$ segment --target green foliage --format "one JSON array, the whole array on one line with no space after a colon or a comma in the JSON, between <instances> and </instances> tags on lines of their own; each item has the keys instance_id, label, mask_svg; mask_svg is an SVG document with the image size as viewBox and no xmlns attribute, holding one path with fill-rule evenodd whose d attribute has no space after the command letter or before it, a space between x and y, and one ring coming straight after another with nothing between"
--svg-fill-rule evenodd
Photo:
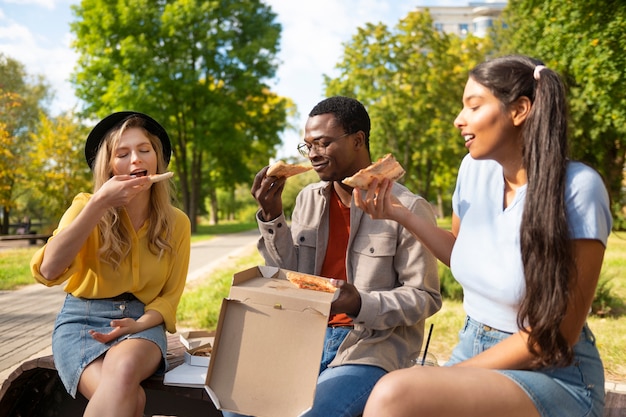
<instances>
[{"instance_id":1,"label":"green foliage","mask_svg":"<svg viewBox=\"0 0 626 417\"><path fill-rule=\"evenodd\" d=\"M311 170L299 175L288 178L285 185L282 196L283 206L283 210L287 219L290 219L294 209L297 195L306 185L320 181L318 174Z\"/></svg>"},{"instance_id":2,"label":"green foliage","mask_svg":"<svg viewBox=\"0 0 626 417\"><path fill-rule=\"evenodd\" d=\"M620 297L616 296L612 290L612 279L602 275L596 288L594 299L592 305L592 313L597 316L601 317L612 316L618 316L624 314L624 302Z\"/></svg>"},{"instance_id":3,"label":"green foliage","mask_svg":"<svg viewBox=\"0 0 626 417\"><path fill-rule=\"evenodd\" d=\"M443 298L449 300L461 301L463 298L463 292L462 287L454 277L451 272L449 268L443 264L439 262L438 265L439 269L440 285L441 286L440 290Z\"/></svg>"},{"instance_id":4,"label":"green foliage","mask_svg":"<svg viewBox=\"0 0 626 417\"><path fill-rule=\"evenodd\" d=\"M41 117L38 133L32 135L33 146L30 151L31 164L26 176L29 184L38 184L28 189L23 199L24 213L36 218L50 220L50 225L46 231L51 232L78 192L92 192L92 177L91 172L84 158L84 144L88 131L76 121L74 114L64 114L54 118Z\"/></svg>"},{"instance_id":5,"label":"green foliage","mask_svg":"<svg viewBox=\"0 0 626 417\"><path fill-rule=\"evenodd\" d=\"M623 171L626 155L626 48L626 3L617 0L601 1L548 0L540 2L533 0L510 0L503 17L508 26L498 32L501 48L500 53L518 52L527 54L543 60L548 67L560 73L564 78L569 90L569 102L571 114L571 149L573 158L587 162L599 171L603 176L613 202L622 202L623 192ZM622 206L615 206L614 214L619 216ZM616 228L624 228L623 222L616 222Z\"/></svg>"},{"instance_id":6,"label":"green foliage","mask_svg":"<svg viewBox=\"0 0 626 417\"><path fill-rule=\"evenodd\" d=\"M192 231L196 226L196 218L206 197L211 200L213 220L218 221L216 189L234 189L236 184L248 182L257 168L273 154L280 141L277 133L288 127L286 117L293 102L277 96L268 89L266 82L275 76L281 27L271 9L258 0L167 0L156 2L148 0L129 0L113 2L105 0L85 0L73 8L77 18L70 26L76 37L74 47L79 55L77 71L72 75L77 94L86 104L86 115L102 117L115 110L132 109L149 113L164 125L172 140L173 156L171 167L179 183L180 201L192 221Z\"/></svg>"},{"instance_id":7,"label":"green foliage","mask_svg":"<svg viewBox=\"0 0 626 417\"><path fill-rule=\"evenodd\" d=\"M17 200L33 185L26 182L26 178L31 166L30 155L28 151L33 145L31 134L36 131L43 104L49 97L48 88L41 77L34 77L27 74L22 64L15 60L0 53L0 146L0 206L2 210L2 223L0 227L0 234L9 234L9 228L11 211L18 206Z\"/></svg>"},{"instance_id":8,"label":"green foliage","mask_svg":"<svg viewBox=\"0 0 626 417\"><path fill-rule=\"evenodd\" d=\"M375 25L369 24L359 30L345 46L342 60L336 65L340 75L334 79L326 77L326 95L339 94L356 97L368 108L372 121L371 145L373 159L392 152L407 172L402 180L408 188L430 200L440 202L440 212L448 208L456 176L457 168L465 151L457 129L453 125L454 116L460 109L460 101L469 68L483 60L490 47L489 41L470 37L462 40L455 36L435 31L429 12L410 12L393 30L381 24Z\"/></svg>"},{"instance_id":9,"label":"green foliage","mask_svg":"<svg viewBox=\"0 0 626 417\"><path fill-rule=\"evenodd\" d=\"M258 206L256 202L253 204L248 204L241 207L237 213L236 217L239 221L246 222L255 222L254 224L256 225L256 214L258 211Z\"/></svg>"}]
</instances>

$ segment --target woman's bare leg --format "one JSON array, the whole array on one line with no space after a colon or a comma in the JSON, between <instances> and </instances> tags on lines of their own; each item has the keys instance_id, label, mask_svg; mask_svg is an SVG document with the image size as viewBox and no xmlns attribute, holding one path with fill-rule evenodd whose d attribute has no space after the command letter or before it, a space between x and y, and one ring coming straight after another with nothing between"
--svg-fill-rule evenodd
<instances>
[{"instance_id":1,"label":"woman's bare leg","mask_svg":"<svg viewBox=\"0 0 626 417\"><path fill-rule=\"evenodd\" d=\"M112 347L103 358L98 359L85 368L80 380L78 389L89 401L85 411L84 417L142 417L145 406L146 398L141 382L155 372L161 360L161 352L157 345L150 341L142 339L127 339Z\"/></svg>"},{"instance_id":2,"label":"woman's bare leg","mask_svg":"<svg viewBox=\"0 0 626 417\"><path fill-rule=\"evenodd\" d=\"M500 373L487 369L463 367L413 367L389 373L378 382L368 400L363 417L438 417L457 416L474 417L540 417L529 396L513 381Z\"/></svg>"}]
</instances>

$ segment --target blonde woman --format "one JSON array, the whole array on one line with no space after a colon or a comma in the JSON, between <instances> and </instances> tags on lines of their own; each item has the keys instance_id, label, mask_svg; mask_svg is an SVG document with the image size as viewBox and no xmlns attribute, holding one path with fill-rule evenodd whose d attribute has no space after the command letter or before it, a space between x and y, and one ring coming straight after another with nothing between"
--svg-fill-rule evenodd
<instances>
[{"instance_id":1,"label":"blonde woman","mask_svg":"<svg viewBox=\"0 0 626 417\"><path fill-rule=\"evenodd\" d=\"M169 181L152 183L149 176L166 171L171 153L169 137L161 125L149 116L138 112L119 112L109 115L97 124L86 139L85 156L94 176L94 192L77 194L46 245L35 254L31 262L31 270L37 280L47 286L65 284L66 299L56 321L52 339L52 346L55 365L69 394L75 397L78 391L89 400L84 416L139 417L143 415L146 397L140 383L155 373L165 371L167 346L166 331L175 332L176 309L185 284L190 252L190 222L185 214L173 206Z\"/></svg>"}]
</instances>

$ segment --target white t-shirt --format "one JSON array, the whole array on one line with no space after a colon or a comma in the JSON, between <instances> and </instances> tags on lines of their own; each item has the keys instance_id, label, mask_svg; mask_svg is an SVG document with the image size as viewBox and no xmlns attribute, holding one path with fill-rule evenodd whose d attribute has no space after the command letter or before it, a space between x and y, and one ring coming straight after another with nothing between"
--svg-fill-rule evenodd
<instances>
[{"instance_id":1,"label":"white t-shirt","mask_svg":"<svg viewBox=\"0 0 626 417\"><path fill-rule=\"evenodd\" d=\"M524 280L520 244L520 227L527 185L518 188L514 200L507 208L503 209L505 183L501 165L491 160L475 160L469 154L462 160L453 197L453 210L462 222L451 256L451 271L456 280L463 286L465 311L473 319L500 330L513 333L518 331L517 314L519 303L524 293ZM572 239L598 239L605 245L612 227L612 216L610 211L608 194L599 174L591 168L579 162L568 162L566 179L566 203L568 219Z\"/></svg>"}]
</instances>

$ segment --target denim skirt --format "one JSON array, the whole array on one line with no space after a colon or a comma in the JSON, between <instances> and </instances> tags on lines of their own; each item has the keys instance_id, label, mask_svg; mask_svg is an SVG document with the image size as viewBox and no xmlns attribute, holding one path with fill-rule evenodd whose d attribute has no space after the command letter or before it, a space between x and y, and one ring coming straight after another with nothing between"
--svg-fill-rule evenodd
<instances>
[{"instance_id":1,"label":"denim skirt","mask_svg":"<svg viewBox=\"0 0 626 417\"><path fill-rule=\"evenodd\" d=\"M52 339L52 351L55 365L60 378L69 394L75 399L79 381L82 373L86 366L104 354L110 348L123 340L136 338L150 340L159 346L163 359L156 373L164 373L166 369L167 340L163 324L156 326L135 334L125 335L106 344L96 341L89 333L90 329L107 334L113 329L110 325L111 320L126 318L139 319L144 313L144 303L132 297L124 300L116 299L90 299L78 298L68 294L56 319Z\"/></svg>"},{"instance_id":2,"label":"denim skirt","mask_svg":"<svg viewBox=\"0 0 626 417\"><path fill-rule=\"evenodd\" d=\"M534 370L497 370L501 373L514 381L524 390L534 403L541 417L602 417L604 408L604 369L595 342L595 337L585 323L578 341L574 347L574 360L570 366L558 368L549 368ZM455 348L446 367L470 358L487 349L510 336L511 333L503 332L484 325L468 317L465 321L464 327L459 333L459 343Z\"/></svg>"}]
</instances>

